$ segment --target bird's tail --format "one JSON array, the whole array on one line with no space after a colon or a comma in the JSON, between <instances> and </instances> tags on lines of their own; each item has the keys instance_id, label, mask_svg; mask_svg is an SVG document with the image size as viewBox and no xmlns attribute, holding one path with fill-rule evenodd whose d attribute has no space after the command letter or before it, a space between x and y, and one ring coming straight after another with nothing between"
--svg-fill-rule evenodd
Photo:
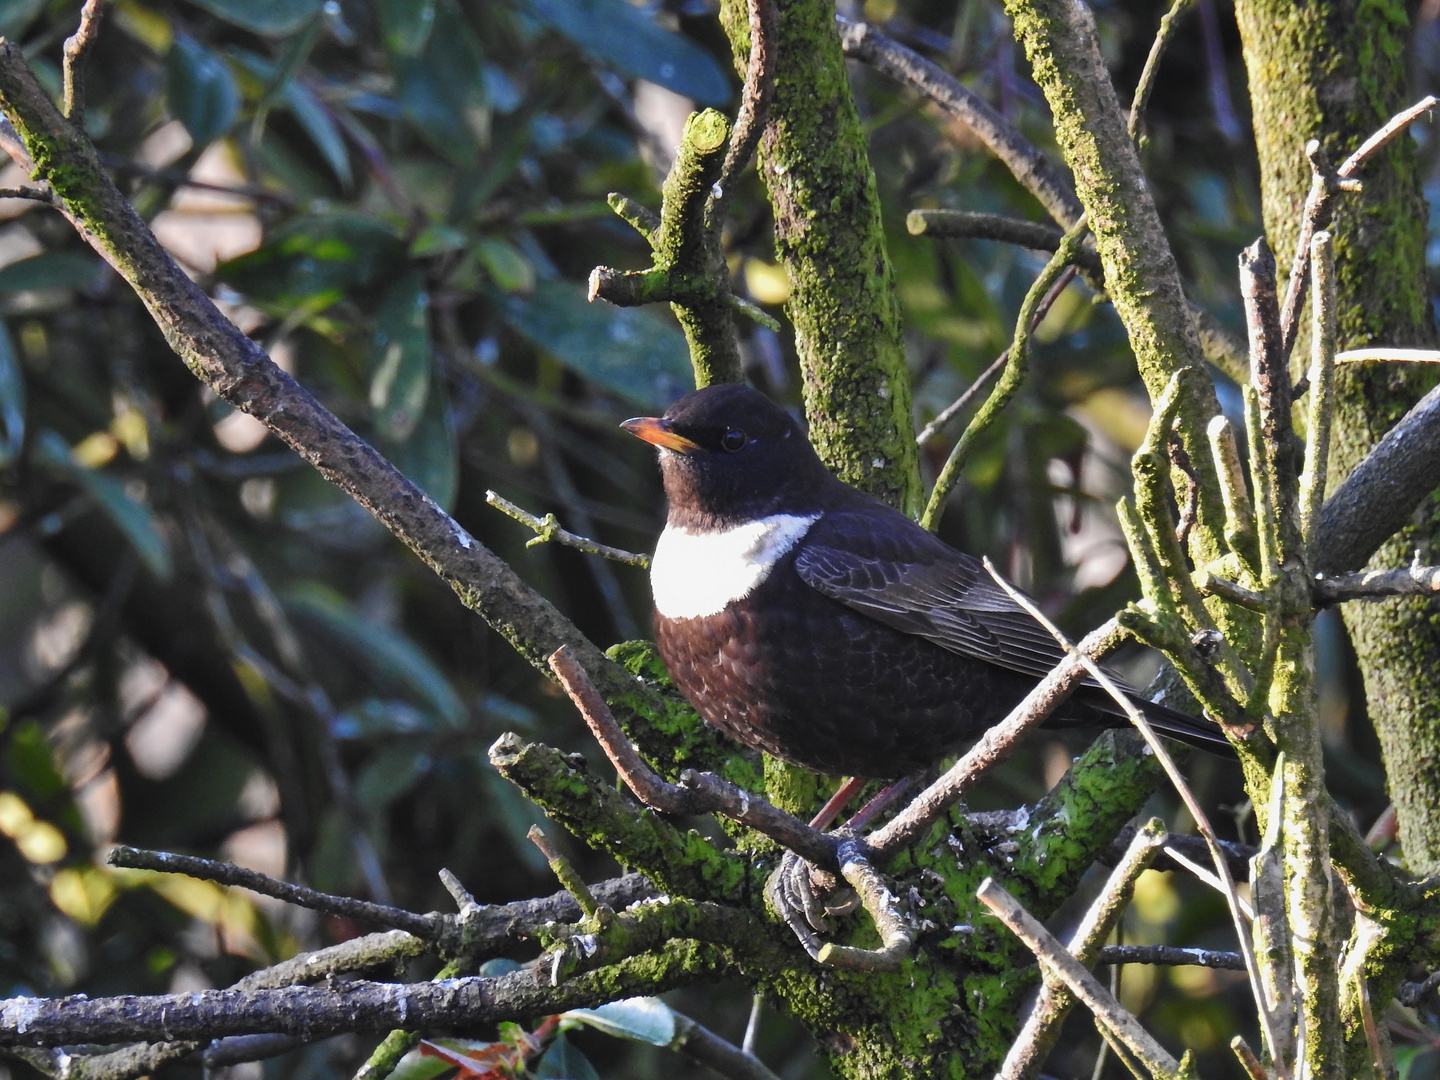
<instances>
[{"instance_id":1,"label":"bird's tail","mask_svg":"<svg viewBox=\"0 0 1440 1080\"><path fill-rule=\"evenodd\" d=\"M1181 712L1159 703L1133 697L1133 701L1157 731L1178 741L1210 752L1233 756L1234 750L1217 724L1207 719Z\"/></svg>"}]
</instances>

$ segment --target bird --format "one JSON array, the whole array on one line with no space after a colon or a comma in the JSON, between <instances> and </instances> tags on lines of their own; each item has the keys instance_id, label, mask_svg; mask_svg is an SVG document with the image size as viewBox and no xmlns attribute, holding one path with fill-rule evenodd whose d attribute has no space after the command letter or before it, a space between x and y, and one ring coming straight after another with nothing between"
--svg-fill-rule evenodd
<instances>
[{"instance_id":1,"label":"bird","mask_svg":"<svg viewBox=\"0 0 1440 1080\"><path fill-rule=\"evenodd\" d=\"M953 548L896 510L831 475L792 416L758 391L740 384L715 384L679 398L660 417L635 417L619 426L656 447L669 511L651 563L656 645L674 683L707 722L742 743L819 774L891 780L929 768L1003 719L1065 655L1045 627L1001 588L977 559ZM1216 724L1145 700L1123 687L1156 728L1194 745L1229 747ZM1128 723L1120 706L1092 681L1062 707L1065 721L1115 727Z\"/></svg>"}]
</instances>

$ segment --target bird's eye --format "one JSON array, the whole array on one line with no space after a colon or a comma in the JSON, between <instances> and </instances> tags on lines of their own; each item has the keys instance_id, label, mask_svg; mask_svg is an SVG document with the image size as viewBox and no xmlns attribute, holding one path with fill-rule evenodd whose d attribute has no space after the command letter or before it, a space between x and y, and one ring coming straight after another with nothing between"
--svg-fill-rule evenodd
<instances>
[{"instance_id":1,"label":"bird's eye","mask_svg":"<svg viewBox=\"0 0 1440 1080\"><path fill-rule=\"evenodd\" d=\"M736 452L742 449L748 442L748 438L744 432L738 429L731 429L725 433L721 440L721 445L724 450L731 452Z\"/></svg>"}]
</instances>

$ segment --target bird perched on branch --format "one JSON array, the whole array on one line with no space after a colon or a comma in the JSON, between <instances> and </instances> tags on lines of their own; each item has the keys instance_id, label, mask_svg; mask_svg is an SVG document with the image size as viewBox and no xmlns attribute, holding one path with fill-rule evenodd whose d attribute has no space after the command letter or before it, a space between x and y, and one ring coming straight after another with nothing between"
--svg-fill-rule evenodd
<instances>
[{"instance_id":1,"label":"bird perched on branch","mask_svg":"<svg viewBox=\"0 0 1440 1080\"><path fill-rule=\"evenodd\" d=\"M994 582L979 561L948 546L902 514L830 475L791 416L752 388L718 384L682 397L659 418L634 418L620 426L657 447L670 510L651 567L658 649L678 687L707 721L741 742L819 773L890 779L927 767L999 722L1064 655L1048 631ZM1155 727L1188 743L1226 745L1215 724L1133 697ZM1066 722L1118 726L1126 722L1118 705L1098 685L1086 684L1060 711Z\"/></svg>"}]
</instances>

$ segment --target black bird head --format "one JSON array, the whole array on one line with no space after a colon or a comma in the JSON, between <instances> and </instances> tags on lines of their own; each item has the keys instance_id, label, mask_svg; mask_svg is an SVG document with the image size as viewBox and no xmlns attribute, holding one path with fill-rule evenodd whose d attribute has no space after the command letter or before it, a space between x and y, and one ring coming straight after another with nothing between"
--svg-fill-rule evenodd
<instances>
[{"instance_id":1,"label":"black bird head","mask_svg":"<svg viewBox=\"0 0 1440 1080\"><path fill-rule=\"evenodd\" d=\"M719 529L775 513L803 513L814 507L821 492L834 481L791 416L760 393L743 385L723 384L706 387L679 399L660 418L642 417L626 420L620 427L660 448L660 461L672 524L693 529Z\"/></svg>"}]
</instances>

